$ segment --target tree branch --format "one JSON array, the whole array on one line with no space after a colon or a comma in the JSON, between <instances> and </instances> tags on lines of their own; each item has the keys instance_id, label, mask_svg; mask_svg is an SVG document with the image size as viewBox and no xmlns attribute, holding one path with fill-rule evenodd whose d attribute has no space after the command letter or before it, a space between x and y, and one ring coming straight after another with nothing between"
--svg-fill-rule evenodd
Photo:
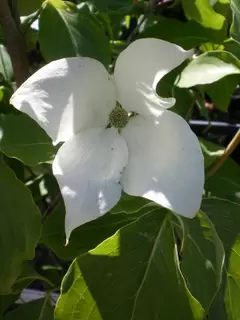
<instances>
[{"instance_id":1,"label":"tree branch","mask_svg":"<svg viewBox=\"0 0 240 320\"><path fill-rule=\"evenodd\" d=\"M26 49L23 37L17 27L17 23L15 21L7 0L0 0L0 23L2 26L4 38L8 52L11 58L12 64L17 86L19 86L26 80L28 76L29 68L28 61L26 53ZM12 0L12 4L15 1L15 7L16 5L16 1L17 0Z\"/></svg>"},{"instance_id":2,"label":"tree branch","mask_svg":"<svg viewBox=\"0 0 240 320\"><path fill-rule=\"evenodd\" d=\"M212 176L223 164L225 161L232 153L240 143L240 128L238 131L231 141L228 145L223 154L211 165L206 174L206 178L208 178Z\"/></svg>"}]
</instances>

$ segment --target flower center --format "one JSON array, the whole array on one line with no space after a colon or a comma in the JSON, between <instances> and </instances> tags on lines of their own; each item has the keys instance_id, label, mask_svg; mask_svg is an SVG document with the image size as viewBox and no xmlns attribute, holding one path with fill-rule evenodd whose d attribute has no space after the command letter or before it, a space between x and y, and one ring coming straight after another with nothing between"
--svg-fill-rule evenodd
<instances>
[{"instance_id":1,"label":"flower center","mask_svg":"<svg viewBox=\"0 0 240 320\"><path fill-rule=\"evenodd\" d=\"M122 107L118 102L116 106L109 115L109 118L110 124L116 128L121 129L119 128L124 128L128 122L129 116L128 118L128 114Z\"/></svg>"}]
</instances>

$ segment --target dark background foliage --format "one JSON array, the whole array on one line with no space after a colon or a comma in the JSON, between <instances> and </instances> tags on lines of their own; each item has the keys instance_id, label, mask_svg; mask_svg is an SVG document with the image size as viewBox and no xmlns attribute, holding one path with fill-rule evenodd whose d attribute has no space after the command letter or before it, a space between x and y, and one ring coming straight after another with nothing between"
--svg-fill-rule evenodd
<instances>
[{"instance_id":1,"label":"dark background foliage","mask_svg":"<svg viewBox=\"0 0 240 320\"><path fill-rule=\"evenodd\" d=\"M64 2L60 0L17 0L0 0L0 258L0 317L5 320L18 319L102 319L106 320L121 319L200 319L220 320L240 318L239 238L240 234L240 149L238 145L240 124L240 12L240 0L165 0L161 1L121 0L101 0ZM65 248L64 220L65 212L59 188L51 170L51 163L59 146L53 147L50 139L38 125L27 116L15 110L9 103L9 99L14 91L26 78L48 62L64 57L77 56L89 56L99 60L111 71L118 55L130 42L143 37L154 37L181 45L185 49L195 48L197 58L187 66L183 64L162 79L157 89L162 96L173 96L177 99L173 110L186 119L199 138L205 157L206 176L205 193L201 209L195 220L180 219L161 208L152 206L144 199L123 195L116 207L108 214L76 229L71 236L69 245ZM22 300L26 288L33 289L46 293L43 298L32 302ZM225 148L234 140L234 146L223 164L221 161ZM216 66L222 70L221 76L209 78ZM61 294L54 313L55 305L51 293ZM33 21L39 21L39 29L32 26ZM197 73L199 82L194 81Z\"/></svg>"}]
</instances>

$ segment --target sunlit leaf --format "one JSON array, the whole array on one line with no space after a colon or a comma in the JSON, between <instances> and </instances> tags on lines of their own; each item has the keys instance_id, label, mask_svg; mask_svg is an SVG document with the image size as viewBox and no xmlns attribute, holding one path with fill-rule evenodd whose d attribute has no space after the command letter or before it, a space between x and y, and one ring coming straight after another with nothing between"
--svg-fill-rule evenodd
<instances>
[{"instance_id":1,"label":"sunlit leaf","mask_svg":"<svg viewBox=\"0 0 240 320\"><path fill-rule=\"evenodd\" d=\"M61 295L56 307L55 320L72 319L119 320L178 319L180 314L183 319L203 319L203 311L199 303L189 293L180 271L175 241L168 214L163 210L156 209L155 211L122 228L113 236L105 241L95 249L81 256L74 261L64 279L62 286Z\"/></svg>"},{"instance_id":2,"label":"sunlit leaf","mask_svg":"<svg viewBox=\"0 0 240 320\"><path fill-rule=\"evenodd\" d=\"M48 61L56 60L62 58L78 56L85 56L97 59L107 66L110 62L110 46L104 31L94 17L89 13L79 10L74 4L66 3L60 0L48 0L45 5L44 9L41 11L40 20L40 29L39 38L41 51L45 59Z\"/></svg>"},{"instance_id":3,"label":"sunlit leaf","mask_svg":"<svg viewBox=\"0 0 240 320\"><path fill-rule=\"evenodd\" d=\"M213 51L202 54L190 62L184 70L182 71L181 76L177 85L180 87L190 87L201 84L209 84L219 80L226 76L233 74L240 74L240 63L237 58L230 53L225 51Z\"/></svg>"},{"instance_id":4,"label":"sunlit leaf","mask_svg":"<svg viewBox=\"0 0 240 320\"><path fill-rule=\"evenodd\" d=\"M154 24L148 27L141 32L141 37L153 37L162 39L167 41L172 42L181 46L185 49L188 50L199 45L210 41L217 44L222 42L225 38L225 32L220 32L217 30L206 28L201 25L198 22L191 20L184 22L175 19L156 17Z\"/></svg>"},{"instance_id":5,"label":"sunlit leaf","mask_svg":"<svg viewBox=\"0 0 240 320\"><path fill-rule=\"evenodd\" d=\"M196 1L188 0L181 0L183 7L186 16L197 21L203 25L204 27L225 32L226 32L226 27L227 29L225 18L221 15L215 12L211 5L210 6L209 0L194 0Z\"/></svg>"},{"instance_id":6,"label":"sunlit leaf","mask_svg":"<svg viewBox=\"0 0 240 320\"><path fill-rule=\"evenodd\" d=\"M42 236L39 242L43 243L53 250L58 257L65 260L69 260L73 259L79 255L88 251L96 247L96 246L107 238L113 235L117 230L126 225L133 222L141 216L141 215L154 209L154 207L138 208L142 210L137 211L136 208L137 200L133 200L132 204L128 200L129 207L135 208L136 212L130 214L123 211L115 214L109 213L93 221L76 228L72 233L70 239L69 244L65 246L66 241L64 228L65 210L63 203L59 204L44 222L43 227Z\"/></svg>"}]
</instances>

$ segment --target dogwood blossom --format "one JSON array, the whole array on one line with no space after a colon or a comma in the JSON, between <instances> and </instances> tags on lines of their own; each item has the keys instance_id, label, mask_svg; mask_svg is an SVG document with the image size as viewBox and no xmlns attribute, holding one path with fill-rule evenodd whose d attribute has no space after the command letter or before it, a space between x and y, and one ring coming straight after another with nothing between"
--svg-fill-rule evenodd
<instances>
[{"instance_id":1,"label":"dogwood blossom","mask_svg":"<svg viewBox=\"0 0 240 320\"><path fill-rule=\"evenodd\" d=\"M120 199L122 190L128 194L146 198L183 216L193 217L199 209L201 201L204 181L204 169L202 152L198 140L185 120L173 112L166 110L175 104L175 99L158 97L155 87L161 78L193 54L176 45L152 38L138 40L129 45L119 56L116 62L114 73L111 77L105 68L99 61L85 57L66 58L51 62L32 75L12 96L11 103L18 109L26 113L36 121L52 139L54 144L64 142L57 153L53 165L53 172L58 181L65 204L66 212L65 228L67 239L74 228L98 217L112 209Z\"/></svg>"}]
</instances>

